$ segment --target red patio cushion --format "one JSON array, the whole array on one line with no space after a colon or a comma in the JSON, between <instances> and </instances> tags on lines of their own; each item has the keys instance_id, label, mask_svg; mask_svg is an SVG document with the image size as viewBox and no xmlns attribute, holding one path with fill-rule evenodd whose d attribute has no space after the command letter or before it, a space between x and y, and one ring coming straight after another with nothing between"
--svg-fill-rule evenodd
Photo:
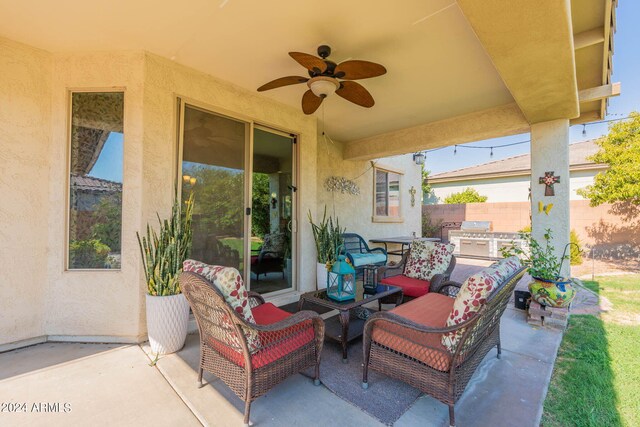
<instances>
[{"instance_id":1,"label":"red patio cushion","mask_svg":"<svg viewBox=\"0 0 640 427\"><path fill-rule=\"evenodd\" d=\"M271 303L265 303L251 309L255 320L257 325L267 325L272 324L285 319L291 316L292 314L286 311L279 308Z\"/></svg>"},{"instance_id":2,"label":"red patio cushion","mask_svg":"<svg viewBox=\"0 0 640 427\"><path fill-rule=\"evenodd\" d=\"M276 332L259 332L259 337L263 348L251 355L252 367L256 369L267 365L310 343L315 337L312 321L305 321L298 324ZM269 302L252 308L252 312L257 325L269 325L285 319L292 315ZM236 365L244 367L244 357L242 353L214 339L208 341L210 346Z\"/></svg>"},{"instance_id":3,"label":"red patio cushion","mask_svg":"<svg viewBox=\"0 0 640 427\"><path fill-rule=\"evenodd\" d=\"M415 279L404 275L398 275L382 279L380 282L384 284L401 287L404 295L412 297L419 297L429 293L430 287L430 282L426 280Z\"/></svg>"},{"instance_id":4,"label":"red patio cushion","mask_svg":"<svg viewBox=\"0 0 640 427\"><path fill-rule=\"evenodd\" d=\"M372 340L379 344L420 361L440 371L448 371L451 361L451 355L441 342L442 334L416 332L398 325L380 322L373 330ZM391 312L416 323L434 328L441 328L445 327L447 319L453 307L454 299L437 293L431 293L394 308Z\"/></svg>"}]
</instances>

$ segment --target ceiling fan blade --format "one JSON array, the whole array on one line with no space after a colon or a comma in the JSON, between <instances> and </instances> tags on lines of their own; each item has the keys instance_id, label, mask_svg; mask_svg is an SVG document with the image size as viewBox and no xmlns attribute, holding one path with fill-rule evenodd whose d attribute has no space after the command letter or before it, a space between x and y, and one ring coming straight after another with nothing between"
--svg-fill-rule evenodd
<instances>
[{"instance_id":1,"label":"ceiling fan blade","mask_svg":"<svg viewBox=\"0 0 640 427\"><path fill-rule=\"evenodd\" d=\"M336 66L334 73L335 76L342 79L351 80L365 79L367 78L376 77L385 74L387 71L385 67L379 64L367 61L357 60L348 60ZM345 73L342 75L338 74L340 73Z\"/></svg>"},{"instance_id":2,"label":"ceiling fan blade","mask_svg":"<svg viewBox=\"0 0 640 427\"><path fill-rule=\"evenodd\" d=\"M304 94L302 98L302 109L305 114L309 115L315 112L321 104L324 98L318 97L310 90L307 90Z\"/></svg>"},{"instance_id":3,"label":"ceiling fan blade","mask_svg":"<svg viewBox=\"0 0 640 427\"><path fill-rule=\"evenodd\" d=\"M368 108L372 107L376 103L371 95L363 86L358 83L351 81L341 81L341 86L335 93L343 98L360 106Z\"/></svg>"},{"instance_id":4,"label":"ceiling fan blade","mask_svg":"<svg viewBox=\"0 0 640 427\"><path fill-rule=\"evenodd\" d=\"M327 69L327 64L321 59L312 55L304 53L298 52L289 52L289 55L301 65L306 68L310 71L313 71L319 74L323 72Z\"/></svg>"},{"instance_id":5,"label":"ceiling fan blade","mask_svg":"<svg viewBox=\"0 0 640 427\"><path fill-rule=\"evenodd\" d=\"M276 79L263 85L256 90L260 92L281 87L295 84L304 83L310 79L298 76L289 76Z\"/></svg>"}]
</instances>

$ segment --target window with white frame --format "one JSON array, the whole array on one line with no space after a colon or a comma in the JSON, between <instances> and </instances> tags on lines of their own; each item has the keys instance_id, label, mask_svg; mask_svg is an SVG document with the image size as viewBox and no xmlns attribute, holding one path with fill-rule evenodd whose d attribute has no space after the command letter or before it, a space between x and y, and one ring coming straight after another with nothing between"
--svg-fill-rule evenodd
<instances>
[{"instance_id":1,"label":"window with white frame","mask_svg":"<svg viewBox=\"0 0 640 427\"><path fill-rule=\"evenodd\" d=\"M402 222L401 211L401 202L400 193L402 177L401 172L385 168L377 167L374 170L374 204L373 221L380 222Z\"/></svg>"},{"instance_id":2,"label":"window with white frame","mask_svg":"<svg viewBox=\"0 0 640 427\"><path fill-rule=\"evenodd\" d=\"M68 270L85 269L120 269L121 262L123 156L124 92L71 92L71 124L70 129L68 247Z\"/></svg>"}]
</instances>

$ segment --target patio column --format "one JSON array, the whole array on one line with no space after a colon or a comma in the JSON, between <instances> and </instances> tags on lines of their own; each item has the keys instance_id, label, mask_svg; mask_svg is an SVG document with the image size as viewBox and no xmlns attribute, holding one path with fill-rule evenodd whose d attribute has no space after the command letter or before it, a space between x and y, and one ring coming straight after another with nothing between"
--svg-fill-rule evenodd
<instances>
[{"instance_id":1,"label":"patio column","mask_svg":"<svg viewBox=\"0 0 640 427\"><path fill-rule=\"evenodd\" d=\"M570 191L569 160L569 122L566 118L531 125L531 198L532 236L539 242L543 242L545 229L551 229L553 236L553 245L559 259L562 255L563 249L569 241L570 225ZM540 177L544 177L546 172L553 172L553 176L560 178L552 187L553 195L545 195L546 185L540 183ZM539 211L539 201L543 206L554 205L547 213ZM569 276L569 261L564 263L562 275Z\"/></svg>"}]
</instances>

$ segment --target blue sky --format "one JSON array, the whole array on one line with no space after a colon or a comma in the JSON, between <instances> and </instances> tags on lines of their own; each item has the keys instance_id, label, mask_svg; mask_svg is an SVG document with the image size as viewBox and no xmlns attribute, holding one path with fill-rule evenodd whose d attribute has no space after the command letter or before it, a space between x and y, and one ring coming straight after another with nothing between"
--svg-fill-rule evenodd
<instances>
[{"instance_id":1,"label":"blue sky","mask_svg":"<svg viewBox=\"0 0 640 427\"><path fill-rule=\"evenodd\" d=\"M632 111L640 111L640 26L637 21L640 16L640 1L636 0L620 1L617 10L617 31L614 38L613 70L612 81L622 83L621 95L610 99L607 119L626 117ZM431 171L431 175L451 170L458 169L530 152L530 143L509 147L494 149L494 156L490 157L490 150L470 149L458 148L455 156L453 147L449 147L436 151L427 153L426 169ZM583 125L578 125L571 128L571 142L576 142L596 138L607 133L608 124L586 125L587 136L582 135ZM529 140L529 133L482 141L466 145L480 146L487 147L509 143Z\"/></svg>"},{"instance_id":2,"label":"blue sky","mask_svg":"<svg viewBox=\"0 0 640 427\"><path fill-rule=\"evenodd\" d=\"M121 183L123 178L123 134L121 133L111 132L109 135L97 160L90 172L89 176L108 180Z\"/></svg>"}]
</instances>

